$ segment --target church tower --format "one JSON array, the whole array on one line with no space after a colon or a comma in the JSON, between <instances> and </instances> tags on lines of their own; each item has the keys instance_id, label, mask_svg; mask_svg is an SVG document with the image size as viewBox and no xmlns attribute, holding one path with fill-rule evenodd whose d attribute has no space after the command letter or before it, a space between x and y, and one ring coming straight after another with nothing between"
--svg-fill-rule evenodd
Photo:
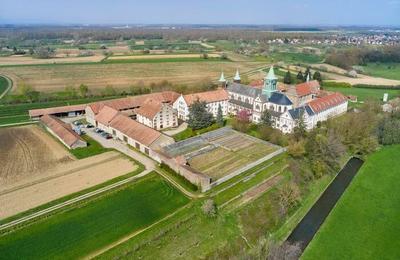
<instances>
[{"instance_id":1,"label":"church tower","mask_svg":"<svg viewBox=\"0 0 400 260\"><path fill-rule=\"evenodd\" d=\"M238 68L236 72L236 73L233 79L234 82L237 83L241 83L241 79Z\"/></svg>"},{"instance_id":2,"label":"church tower","mask_svg":"<svg viewBox=\"0 0 400 260\"><path fill-rule=\"evenodd\" d=\"M218 81L220 85L222 88L226 88L227 83L226 85L226 79L224 78L224 74L225 73L221 72L221 75L219 80Z\"/></svg>"},{"instance_id":3,"label":"church tower","mask_svg":"<svg viewBox=\"0 0 400 260\"><path fill-rule=\"evenodd\" d=\"M277 77L275 76L273 67L272 65L268 73L264 79L264 86L262 92L263 94L268 96L268 98L271 97L272 93L277 91Z\"/></svg>"}]
</instances>

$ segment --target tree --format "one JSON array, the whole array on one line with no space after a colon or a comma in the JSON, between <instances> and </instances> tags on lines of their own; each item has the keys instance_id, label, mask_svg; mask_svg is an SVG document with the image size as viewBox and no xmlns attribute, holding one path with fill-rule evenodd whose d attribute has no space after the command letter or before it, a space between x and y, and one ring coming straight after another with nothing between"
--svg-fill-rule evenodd
<instances>
[{"instance_id":1,"label":"tree","mask_svg":"<svg viewBox=\"0 0 400 260\"><path fill-rule=\"evenodd\" d=\"M85 98L87 95L89 91L89 89L87 85L81 84L79 87L79 93L81 97Z\"/></svg>"},{"instance_id":2,"label":"tree","mask_svg":"<svg viewBox=\"0 0 400 260\"><path fill-rule=\"evenodd\" d=\"M212 199L208 199L203 202L202 209L203 213L207 215L209 217L216 217L217 215L217 208L215 203Z\"/></svg>"},{"instance_id":3,"label":"tree","mask_svg":"<svg viewBox=\"0 0 400 260\"><path fill-rule=\"evenodd\" d=\"M303 109L300 113L299 117L296 121L296 125L293 131L294 132L294 136L298 142L300 139L305 137L307 133L306 125L304 119L304 113Z\"/></svg>"},{"instance_id":4,"label":"tree","mask_svg":"<svg viewBox=\"0 0 400 260\"><path fill-rule=\"evenodd\" d=\"M205 128L209 126L213 123L213 115L208 111L207 106L205 102L201 102L197 100L190 106L189 111L189 116L188 125L194 130Z\"/></svg>"},{"instance_id":5,"label":"tree","mask_svg":"<svg viewBox=\"0 0 400 260\"><path fill-rule=\"evenodd\" d=\"M222 127L224 125L224 121L222 109L221 105L219 103L218 108L216 119L217 124Z\"/></svg>"},{"instance_id":6,"label":"tree","mask_svg":"<svg viewBox=\"0 0 400 260\"><path fill-rule=\"evenodd\" d=\"M305 149L305 144L304 140L300 141L293 141L289 143L288 152L288 154L295 158L302 158L306 152Z\"/></svg>"},{"instance_id":7,"label":"tree","mask_svg":"<svg viewBox=\"0 0 400 260\"><path fill-rule=\"evenodd\" d=\"M203 59L208 59L208 57L209 57L207 53L203 53L202 56Z\"/></svg>"},{"instance_id":8,"label":"tree","mask_svg":"<svg viewBox=\"0 0 400 260\"><path fill-rule=\"evenodd\" d=\"M72 98L76 98L77 94L77 92L75 88L71 86L66 86L64 90L64 92L67 98L72 99Z\"/></svg>"},{"instance_id":9,"label":"tree","mask_svg":"<svg viewBox=\"0 0 400 260\"><path fill-rule=\"evenodd\" d=\"M115 89L110 85L107 85L104 90L103 93L104 96L115 96L117 93Z\"/></svg>"},{"instance_id":10,"label":"tree","mask_svg":"<svg viewBox=\"0 0 400 260\"><path fill-rule=\"evenodd\" d=\"M313 79L319 81L317 82L322 83L322 77L320 72L319 71L315 71L313 77Z\"/></svg>"},{"instance_id":11,"label":"tree","mask_svg":"<svg viewBox=\"0 0 400 260\"><path fill-rule=\"evenodd\" d=\"M35 54L37 58L46 59L54 57L55 53L55 50L53 48L47 47L40 47L35 50Z\"/></svg>"},{"instance_id":12,"label":"tree","mask_svg":"<svg viewBox=\"0 0 400 260\"><path fill-rule=\"evenodd\" d=\"M303 82L306 82L308 77L311 79L312 77L310 69L310 67L307 67L305 72L303 76Z\"/></svg>"},{"instance_id":13,"label":"tree","mask_svg":"<svg viewBox=\"0 0 400 260\"><path fill-rule=\"evenodd\" d=\"M300 71L299 71L296 77L297 81L299 82L303 82L304 76L303 78L303 73Z\"/></svg>"},{"instance_id":14,"label":"tree","mask_svg":"<svg viewBox=\"0 0 400 260\"><path fill-rule=\"evenodd\" d=\"M245 110L242 110L238 112L236 116L232 122L232 126L234 129L244 133L248 131L250 127L250 117L249 112Z\"/></svg>"},{"instance_id":15,"label":"tree","mask_svg":"<svg viewBox=\"0 0 400 260\"><path fill-rule=\"evenodd\" d=\"M379 125L378 132L378 138L380 143L384 145L400 144L400 119L396 118L396 116L391 116L383 119Z\"/></svg>"},{"instance_id":16,"label":"tree","mask_svg":"<svg viewBox=\"0 0 400 260\"><path fill-rule=\"evenodd\" d=\"M288 70L285 75L284 78L284 83L286 84L290 84L292 83L292 79L291 72Z\"/></svg>"},{"instance_id":17,"label":"tree","mask_svg":"<svg viewBox=\"0 0 400 260\"><path fill-rule=\"evenodd\" d=\"M297 206L301 199L301 195L299 187L292 181L278 188L278 201L282 215L284 215L289 211L293 209Z\"/></svg>"},{"instance_id":18,"label":"tree","mask_svg":"<svg viewBox=\"0 0 400 260\"><path fill-rule=\"evenodd\" d=\"M272 119L271 112L267 109L265 110L264 110L261 116L261 123L262 125L271 126L272 124Z\"/></svg>"}]
</instances>

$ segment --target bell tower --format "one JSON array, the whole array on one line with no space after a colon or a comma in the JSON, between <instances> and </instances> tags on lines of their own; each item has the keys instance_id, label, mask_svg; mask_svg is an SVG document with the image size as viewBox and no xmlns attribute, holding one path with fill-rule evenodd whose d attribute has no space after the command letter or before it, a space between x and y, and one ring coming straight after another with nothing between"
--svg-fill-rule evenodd
<instances>
[{"instance_id":1,"label":"bell tower","mask_svg":"<svg viewBox=\"0 0 400 260\"><path fill-rule=\"evenodd\" d=\"M277 91L277 77L275 76L273 67L272 65L268 73L264 79L264 86L262 92L263 94L268 96L268 98L271 97L272 93Z\"/></svg>"}]
</instances>

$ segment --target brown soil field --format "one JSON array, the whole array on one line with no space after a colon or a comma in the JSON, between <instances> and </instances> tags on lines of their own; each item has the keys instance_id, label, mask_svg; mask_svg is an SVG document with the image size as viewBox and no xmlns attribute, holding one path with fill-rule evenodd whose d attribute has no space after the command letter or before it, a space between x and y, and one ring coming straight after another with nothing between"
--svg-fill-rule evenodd
<instances>
[{"instance_id":1,"label":"brown soil field","mask_svg":"<svg viewBox=\"0 0 400 260\"><path fill-rule=\"evenodd\" d=\"M117 56L112 56L107 59L112 60L117 60L146 59L159 59L178 58L200 58L201 56L201 54L165 54L161 55L153 54L151 55L137 55ZM221 56L220 55L216 53L212 53L208 54L208 57L212 57L216 58Z\"/></svg>"},{"instance_id":2,"label":"brown soil field","mask_svg":"<svg viewBox=\"0 0 400 260\"><path fill-rule=\"evenodd\" d=\"M109 64L95 64L44 66L14 67L6 67L0 68L0 74L4 74L16 81L16 86L22 81L32 86L37 90L50 92L64 89L67 85L78 86L81 84L87 84L91 90L98 90L110 85L117 89L128 89L130 85L135 85L141 80L147 85L165 80L178 84L195 85L200 83L205 79L217 80L222 70L224 71L226 77L233 76L237 68L238 68L242 74L265 65L265 63L255 62L235 62L213 61L207 62L204 61L200 62L182 62L160 63L131 63ZM13 92L17 89L13 87Z\"/></svg>"},{"instance_id":3,"label":"brown soil field","mask_svg":"<svg viewBox=\"0 0 400 260\"><path fill-rule=\"evenodd\" d=\"M110 152L77 161L61 164L43 174L52 176L14 187L15 188L0 192L0 219L6 218L65 196L97 185L114 178L124 175L133 171L137 168L130 160L116 152Z\"/></svg>"},{"instance_id":4,"label":"brown soil field","mask_svg":"<svg viewBox=\"0 0 400 260\"><path fill-rule=\"evenodd\" d=\"M93 62L97 62L101 61L104 57L103 55L99 54L93 55L95 56L81 57L74 57L73 50L71 50L72 55L69 57L64 57L65 53L63 54L59 52L57 55L58 57L47 59L39 59L26 56L15 55L6 57L0 57L0 66L5 65L21 65L44 64L67 63L76 63Z\"/></svg>"},{"instance_id":5,"label":"brown soil field","mask_svg":"<svg viewBox=\"0 0 400 260\"><path fill-rule=\"evenodd\" d=\"M9 184L12 184L28 177L39 175L43 172L52 168L59 164L65 163L73 161L73 158L67 150L59 143L52 138L40 128L36 126L31 125L27 126L8 128L0 128L0 159L1 163L0 172L0 187L3 188Z\"/></svg>"}]
</instances>

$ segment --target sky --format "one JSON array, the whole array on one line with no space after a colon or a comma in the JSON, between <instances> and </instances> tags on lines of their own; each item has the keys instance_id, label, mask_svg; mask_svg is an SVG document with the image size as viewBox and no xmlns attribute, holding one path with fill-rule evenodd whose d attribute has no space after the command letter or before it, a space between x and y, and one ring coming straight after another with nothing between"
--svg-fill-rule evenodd
<instances>
[{"instance_id":1,"label":"sky","mask_svg":"<svg viewBox=\"0 0 400 260\"><path fill-rule=\"evenodd\" d=\"M377 25L381 26L390 25L400 26L400 0L268 0L146 0L65 0L0 0L0 24L12 23L19 24L33 23L38 24L180 24L259 24L268 25L272 24L287 25Z\"/></svg>"}]
</instances>

